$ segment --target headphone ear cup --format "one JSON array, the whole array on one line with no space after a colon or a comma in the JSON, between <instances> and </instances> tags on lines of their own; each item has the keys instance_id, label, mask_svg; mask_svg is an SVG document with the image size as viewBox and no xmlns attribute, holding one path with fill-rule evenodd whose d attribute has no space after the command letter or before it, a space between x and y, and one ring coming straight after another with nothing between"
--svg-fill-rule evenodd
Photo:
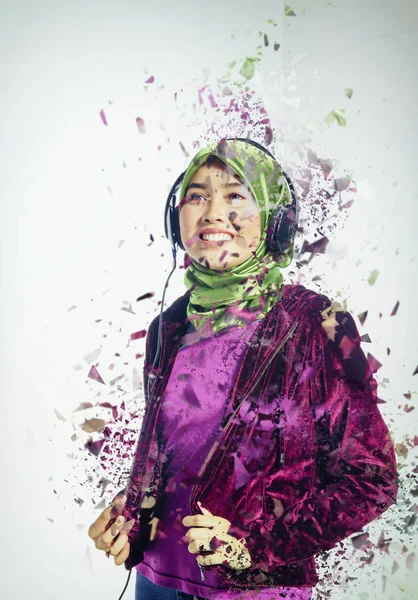
<instances>
[{"instance_id":1,"label":"headphone ear cup","mask_svg":"<svg viewBox=\"0 0 418 600\"><path fill-rule=\"evenodd\" d=\"M171 220L171 228L172 232L173 240L184 252L185 250L181 238L180 231L179 214L179 210L178 206L176 206L170 216Z\"/></svg>"},{"instance_id":2,"label":"headphone ear cup","mask_svg":"<svg viewBox=\"0 0 418 600\"><path fill-rule=\"evenodd\" d=\"M267 237L266 239L268 250L272 252L278 252L281 248L281 246L278 232L280 231L280 227L283 216L283 207L279 205L275 210L270 219L267 230Z\"/></svg>"},{"instance_id":3,"label":"headphone ear cup","mask_svg":"<svg viewBox=\"0 0 418 600\"><path fill-rule=\"evenodd\" d=\"M175 255L176 249L176 243L183 251L184 249L180 235L180 229L178 211L178 207L175 207L176 198L176 194L181 185L185 172L183 172L178 177L171 189L168 195L165 208L164 219L165 236L170 242L172 247L173 255Z\"/></svg>"},{"instance_id":4,"label":"headphone ear cup","mask_svg":"<svg viewBox=\"0 0 418 600\"><path fill-rule=\"evenodd\" d=\"M268 249L272 252L279 252L283 254L292 246L296 234L299 216L299 204L295 189L291 180L283 170L282 173L287 183L291 195L292 201L290 204L280 205L276 207L269 221L266 240Z\"/></svg>"},{"instance_id":5,"label":"headphone ear cup","mask_svg":"<svg viewBox=\"0 0 418 600\"><path fill-rule=\"evenodd\" d=\"M270 219L267 231L267 243L268 249L272 252L279 252L284 253L293 243L296 231L297 219L297 215L294 202L291 206L285 206L281 205L277 207Z\"/></svg>"}]
</instances>

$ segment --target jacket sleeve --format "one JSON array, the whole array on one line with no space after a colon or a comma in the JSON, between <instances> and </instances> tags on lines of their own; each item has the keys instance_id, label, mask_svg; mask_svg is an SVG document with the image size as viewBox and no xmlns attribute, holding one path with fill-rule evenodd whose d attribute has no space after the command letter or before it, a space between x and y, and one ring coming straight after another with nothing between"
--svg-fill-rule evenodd
<instances>
[{"instance_id":1,"label":"jacket sleeve","mask_svg":"<svg viewBox=\"0 0 418 600\"><path fill-rule=\"evenodd\" d=\"M376 383L367 360L360 346L359 334L352 316L347 312L336 313L335 337L318 325L314 330L313 339L317 369L309 384L309 393L312 399L318 449L316 457L314 484L310 495L288 507L266 527L260 526L260 522L250 524L246 544L251 555L253 567L261 567L268 573L281 566L306 559L332 548L341 540L360 530L396 502L398 477L394 450L388 429L377 406Z\"/></svg>"},{"instance_id":2,"label":"jacket sleeve","mask_svg":"<svg viewBox=\"0 0 418 600\"><path fill-rule=\"evenodd\" d=\"M145 411L149 410L150 402L150 397L155 380L152 373L152 366L158 351L159 323L159 316L156 316L150 324L146 339L146 347L144 360L143 379L145 406ZM160 519L164 511L166 496L160 493L152 493L156 498L156 505L151 512L151 516ZM161 473L156 471L154 473L155 476L165 478L164 462ZM162 440L159 440L159 451L163 452Z\"/></svg>"},{"instance_id":3,"label":"jacket sleeve","mask_svg":"<svg viewBox=\"0 0 418 600\"><path fill-rule=\"evenodd\" d=\"M159 319L157 315L152 321L149 326L146 338L143 372L143 380L144 392L145 406L147 410L149 402L149 392L152 388L154 382L154 378L151 372L152 365L156 356L158 336Z\"/></svg>"},{"instance_id":4,"label":"jacket sleeve","mask_svg":"<svg viewBox=\"0 0 418 600\"><path fill-rule=\"evenodd\" d=\"M151 331L152 323L148 330L146 340L146 350L144 362L143 373L143 384L145 403L146 408L148 403L147 385L150 371L151 339ZM122 496L127 493L128 489L128 483L124 488L120 489L115 495L111 502L114 502L117 498ZM106 530L110 528L116 520L116 516L115 518L110 519L106 527Z\"/></svg>"}]
</instances>

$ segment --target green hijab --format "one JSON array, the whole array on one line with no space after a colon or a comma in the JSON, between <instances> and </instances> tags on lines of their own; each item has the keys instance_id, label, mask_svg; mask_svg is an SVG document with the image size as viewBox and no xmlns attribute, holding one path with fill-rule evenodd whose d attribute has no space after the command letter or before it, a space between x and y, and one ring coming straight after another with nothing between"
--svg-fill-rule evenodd
<instances>
[{"instance_id":1,"label":"green hijab","mask_svg":"<svg viewBox=\"0 0 418 600\"><path fill-rule=\"evenodd\" d=\"M187 288L192 290L187 310L187 315L197 330L205 337L233 325L241 327L255 319L263 318L282 295L283 278L279 267L289 266L293 256L293 244L281 256L274 256L268 251L266 243L266 232L271 215L279 204L291 204L292 198L279 164L267 154L257 147L242 141L223 140L199 151L192 160L185 173L178 197L183 200L186 190L196 170L204 164L209 155L215 155L234 170L253 194L260 212L260 242L255 252L245 261L239 265L223 271L209 269L193 259L184 276L184 282Z\"/></svg>"}]
</instances>

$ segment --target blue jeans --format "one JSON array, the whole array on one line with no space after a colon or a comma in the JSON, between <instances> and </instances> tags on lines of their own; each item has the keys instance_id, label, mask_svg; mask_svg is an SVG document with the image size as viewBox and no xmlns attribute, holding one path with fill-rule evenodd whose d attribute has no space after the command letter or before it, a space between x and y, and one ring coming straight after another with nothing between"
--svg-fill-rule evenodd
<instances>
[{"instance_id":1,"label":"blue jeans","mask_svg":"<svg viewBox=\"0 0 418 600\"><path fill-rule=\"evenodd\" d=\"M156 585L140 573L137 571L135 591L135 600L193 600L194 596L172 588L168 588ZM198 600L204 600L206 599L198 598Z\"/></svg>"},{"instance_id":2,"label":"blue jeans","mask_svg":"<svg viewBox=\"0 0 418 600\"><path fill-rule=\"evenodd\" d=\"M135 600L193 600L194 596L172 588L167 588L156 585L137 571L135 593ZM206 600L200 597L195 597L199 600Z\"/></svg>"}]
</instances>

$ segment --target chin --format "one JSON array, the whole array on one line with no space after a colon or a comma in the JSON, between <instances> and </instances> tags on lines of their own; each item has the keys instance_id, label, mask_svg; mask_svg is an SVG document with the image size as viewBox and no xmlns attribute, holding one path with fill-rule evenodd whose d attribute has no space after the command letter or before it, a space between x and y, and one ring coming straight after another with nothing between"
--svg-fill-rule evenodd
<instances>
[{"instance_id":1,"label":"chin","mask_svg":"<svg viewBox=\"0 0 418 600\"><path fill-rule=\"evenodd\" d=\"M223 265L217 264L215 265L210 265L209 268L216 271L226 271L230 269L235 265L233 265L228 264L225 268Z\"/></svg>"},{"instance_id":2,"label":"chin","mask_svg":"<svg viewBox=\"0 0 418 600\"><path fill-rule=\"evenodd\" d=\"M209 264L207 265L205 260L201 261L201 256L193 257L193 260L207 267L212 270L219 271L227 271L245 261L237 261L235 257L234 260L228 260L225 267L225 261L219 262L220 261L216 258L207 257L207 254L205 257Z\"/></svg>"}]
</instances>

